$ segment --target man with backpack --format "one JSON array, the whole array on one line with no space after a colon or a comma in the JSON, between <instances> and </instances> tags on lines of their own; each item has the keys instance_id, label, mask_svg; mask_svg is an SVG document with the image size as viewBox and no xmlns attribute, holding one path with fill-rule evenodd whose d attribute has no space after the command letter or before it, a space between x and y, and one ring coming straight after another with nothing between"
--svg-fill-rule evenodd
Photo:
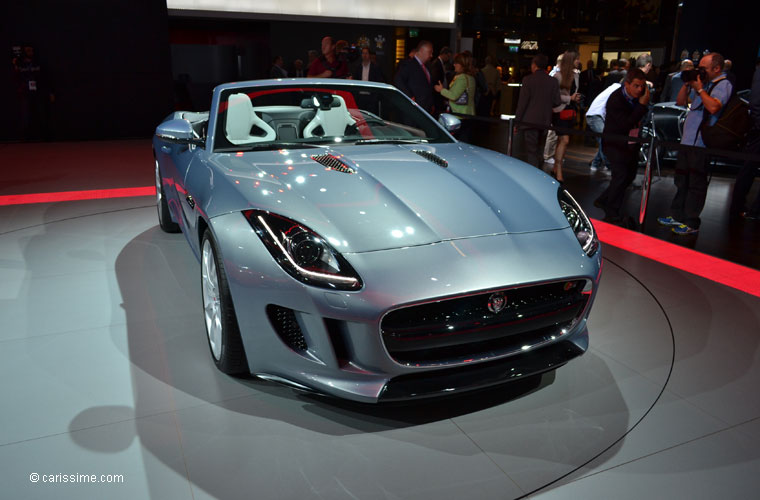
<instances>
[{"instance_id":1,"label":"man with backpack","mask_svg":"<svg viewBox=\"0 0 760 500\"><path fill-rule=\"evenodd\" d=\"M685 82L678 94L676 102L680 106L686 106L689 93L693 89L696 94L684 123L681 144L695 147L679 150L674 179L677 191L671 205L671 216L657 218L659 224L672 227L674 233L680 235L689 235L698 233L701 221L700 215L705 203L708 183L706 146L702 134L703 127L709 127L715 124L732 95L733 89L723 70L724 59L718 52L713 52L701 58L698 69L694 75L681 75Z\"/></svg>"}]
</instances>

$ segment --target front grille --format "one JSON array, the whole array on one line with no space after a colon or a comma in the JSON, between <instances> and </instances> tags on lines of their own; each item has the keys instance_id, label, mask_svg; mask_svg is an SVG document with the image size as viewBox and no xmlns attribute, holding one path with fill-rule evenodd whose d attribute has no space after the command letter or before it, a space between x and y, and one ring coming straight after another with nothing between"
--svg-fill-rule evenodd
<instances>
[{"instance_id":1,"label":"front grille","mask_svg":"<svg viewBox=\"0 0 760 500\"><path fill-rule=\"evenodd\" d=\"M308 347L303 334L295 316L295 312L291 309L269 304L266 309L267 315L271 323L277 334L284 343L293 350L297 352L302 353L306 351Z\"/></svg>"},{"instance_id":2,"label":"front grille","mask_svg":"<svg viewBox=\"0 0 760 500\"><path fill-rule=\"evenodd\" d=\"M381 323L382 338L388 352L396 362L406 365L424 365L446 364L493 358L513 352L519 352L533 346L559 338L583 312L590 294L582 292L588 281L581 279L562 282L548 283L482 293L401 308L386 314ZM494 302L500 302L498 294L504 295L502 304L494 306Z\"/></svg>"},{"instance_id":3,"label":"front grille","mask_svg":"<svg viewBox=\"0 0 760 500\"><path fill-rule=\"evenodd\" d=\"M344 173L353 174L357 171L342 160L337 156L330 154L313 155L311 159L332 170L335 170Z\"/></svg>"},{"instance_id":4,"label":"front grille","mask_svg":"<svg viewBox=\"0 0 760 500\"><path fill-rule=\"evenodd\" d=\"M416 154L444 168L448 167L448 162L436 154L430 151L426 150L411 150Z\"/></svg>"}]
</instances>

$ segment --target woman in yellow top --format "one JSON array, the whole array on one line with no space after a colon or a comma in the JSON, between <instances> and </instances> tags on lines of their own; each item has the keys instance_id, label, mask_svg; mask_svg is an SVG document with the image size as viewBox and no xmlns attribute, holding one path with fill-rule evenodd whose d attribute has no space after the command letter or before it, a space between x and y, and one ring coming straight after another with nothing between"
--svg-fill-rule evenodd
<instances>
[{"instance_id":1,"label":"woman in yellow top","mask_svg":"<svg viewBox=\"0 0 760 500\"><path fill-rule=\"evenodd\" d=\"M469 115L475 115L475 102L476 82L472 72L471 56L463 52L455 55L453 64L455 72L455 76L450 84L449 90L444 88L440 81L434 86L435 91L440 93L444 97L448 99L451 110L454 113Z\"/></svg>"}]
</instances>

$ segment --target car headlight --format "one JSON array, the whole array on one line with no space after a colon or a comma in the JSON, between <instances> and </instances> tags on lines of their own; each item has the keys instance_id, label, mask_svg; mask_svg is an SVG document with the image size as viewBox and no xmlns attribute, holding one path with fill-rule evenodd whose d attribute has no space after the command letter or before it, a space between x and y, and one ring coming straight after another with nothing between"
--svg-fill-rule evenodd
<instances>
[{"instance_id":1,"label":"car headlight","mask_svg":"<svg viewBox=\"0 0 760 500\"><path fill-rule=\"evenodd\" d=\"M299 281L310 285L339 290L359 290L362 286L361 280L356 272L339 252L335 250L319 235L302 224L281 216L261 210L249 210L242 212L274 258L284 270Z\"/></svg>"},{"instance_id":2,"label":"car headlight","mask_svg":"<svg viewBox=\"0 0 760 500\"><path fill-rule=\"evenodd\" d=\"M577 202L565 189L559 189L558 194L559 204L584 252L590 257L594 255L598 249L599 245L599 241L594 228L592 224Z\"/></svg>"}]
</instances>

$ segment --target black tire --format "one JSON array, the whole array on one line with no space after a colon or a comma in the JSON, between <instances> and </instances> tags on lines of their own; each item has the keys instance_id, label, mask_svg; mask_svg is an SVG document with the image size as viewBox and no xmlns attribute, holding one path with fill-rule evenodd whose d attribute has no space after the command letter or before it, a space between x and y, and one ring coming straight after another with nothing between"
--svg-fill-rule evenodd
<instances>
[{"instance_id":1,"label":"black tire","mask_svg":"<svg viewBox=\"0 0 760 500\"><path fill-rule=\"evenodd\" d=\"M219 255L216 243L210 230L206 228L201 243L201 278L203 314L211 357L219 370L230 375L243 375L249 373L249 368L227 280L223 262ZM215 287L211 287L213 280L210 275L216 276Z\"/></svg>"},{"instance_id":2,"label":"black tire","mask_svg":"<svg viewBox=\"0 0 760 500\"><path fill-rule=\"evenodd\" d=\"M176 233L180 232L180 228L178 224L172 221L163 187L158 161L155 160L156 199L159 224L160 228L165 232L170 233Z\"/></svg>"}]
</instances>

